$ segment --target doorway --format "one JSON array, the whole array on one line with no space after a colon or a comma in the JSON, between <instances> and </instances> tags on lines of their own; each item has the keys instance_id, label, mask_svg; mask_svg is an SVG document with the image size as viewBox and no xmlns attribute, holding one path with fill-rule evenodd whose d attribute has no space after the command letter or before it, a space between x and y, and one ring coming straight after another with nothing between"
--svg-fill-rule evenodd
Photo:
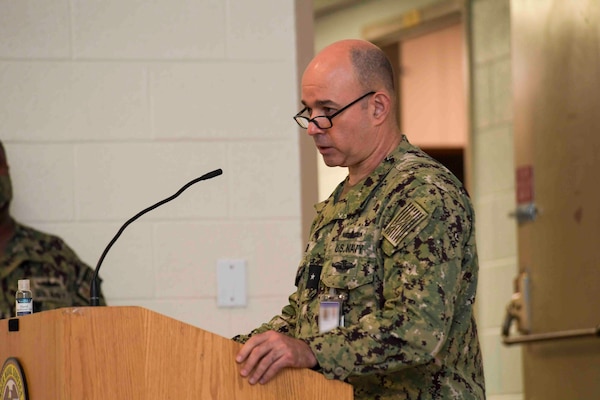
<instances>
[{"instance_id":1,"label":"doorway","mask_svg":"<svg viewBox=\"0 0 600 400\"><path fill-rule=\"evenodd\" d=\"M468 108L468 61L463 18L463 11L458 3L449 2L420 10L414 10L397 18L367 27L363 33L366 38L383 49L390 59L395 69L399 103L399 122L401 130L408 138L411 143L417 146L449 168L468 188L469 184L468 164L469 147Z\"/></svg>"}]
</instances>

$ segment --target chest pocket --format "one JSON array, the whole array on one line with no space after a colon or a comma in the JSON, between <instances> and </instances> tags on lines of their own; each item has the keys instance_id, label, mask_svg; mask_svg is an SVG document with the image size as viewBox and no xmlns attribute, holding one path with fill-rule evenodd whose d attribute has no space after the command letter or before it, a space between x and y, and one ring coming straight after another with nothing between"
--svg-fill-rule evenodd
<instances>
[{"instance_id":1,"label":"chest pocket","mask_svg":"<svg viewBox=\"0 0 600 400\"><path fill-rule=\"evenodd\" d=\"M351 240L338 240L329 247L329 255L322 274L322 282L326 287L350 291L367 284L373 282L373 275L376 270L376 262L375 255L369 244L363 241Z\"/></svg>"},{"instance_id":2,"label":"chest pocket","mask_svg":"<svg viewBox=\"0 0 600 400\"><path fill-rule=\"evenodd\" d=\"M331 259L331 262L326 264L322 276L322 281L325 286L329 288L333 288L350 291L367 284L373 282L373 275L375 271L375 259L363 257L350 257L336 256Z\"/></svg>"},{"instance_id":3,"label":"chest pocket","mask_svg":"<svg viewBox=\"0 0 600 400\"><path fill-rule=\"evenodd\" d=\"M358 323L361 317L377 309L380 302L377 297L377 292L375 279L376 269L375 258L356 256L352 257L346 256L336 256L332 258L331 262L326 264L322 276L322 283L325 294L332 288L339 294L344 295L343 312L346 326Z\"/></svg>"},{"instance_id":4,"label":"chest pocket","mask_svg":"<svg viewBox=\"0 0 600 400\"><path fill-rule=\"evenodd\" d=\"M331 258L331 262L325 264L322 276L322 282L325 294L331 288L336 289L336 292L347 295L345 302L345 307L351 308L371 302L374 296L374 289L373 284L376 267L376 261L374 258L361 256L338 255Z\"/></svg>"}]
</instances>

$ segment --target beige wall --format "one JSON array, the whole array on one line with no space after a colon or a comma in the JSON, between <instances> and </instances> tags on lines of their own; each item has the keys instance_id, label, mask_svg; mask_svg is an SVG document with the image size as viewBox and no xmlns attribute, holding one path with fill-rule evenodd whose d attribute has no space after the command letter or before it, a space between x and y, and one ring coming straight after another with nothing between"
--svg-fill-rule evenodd
<instances>
[{"instance_id":1,"label":"beige wall","mask_svg":"<svg viewBox=\"0 0 600 400\"><path fill-rule=\"evenodd\" d=\"M173 202L141 218L124 232L105 260L101 272L108 301L113 305L140 305L226 336L246 331L279 311L293 287L293 279L304 240L301 236L298 131L291 118L298 105L294 0L259 0L199 1L161 0L150 2L127 0L0 0L0 135L7 149L15 190L13 212L22 222L62 236L88 264L95 265L102 251L124 221L142 209L176 192L185 182L220 167L225 174L210 181L198 183ZM216 308L216 273L217 259L247 259L248 307L237 309Z\"/></svg>"},{"instance_id":2,"label":"beige wall","mask_svg":"<svg viewBox=\"0 0 600 400\"><path fill-rule=\"evenodd\" d=\"M477 225L479 246L480 268L479 299L478 303L479 319L488 390L489 394L503 400L517 400L522 398L523 383L522 378L521 349L517 346L509 348L501 344L500 326L504 316L505 309L513 291L513 280L517 273L516 222L507 216L516 206L514 189L512 92L509 0L478 0L473 3L472 11L473 49L472 65L473 73L473 132L472 136L474 196L478 219Z\"/></svg>"},{"instance_id":3,"label":"beige wall","mask_svg":"<svg viewBox=\"0 0 600 400\"><path fill-rule=\"evenodd\" d=\"M521 353L519 347L507 348L501 344L500 327L506 306L512 294L512 281L516 273L516 234L514 221L507 216L514 206L512 114L510 62L510 27L509 0L476 0L470 2L472 11L470 27L474 35L472 43L472 97L473 101L471 143L473 164L471 173L473 177L471 194L476 208L480 267L477 310L480 334L483 352L488 400L522 400ZM384 0L363 4L316 21L315 26L315 40L317 50L334 41L348 37L361 37L362 28L375 22L439 2L426 0L405 1ZM319 197L324 198L346 174L346 170L328 168L321 163L319 170Z\"/></svg>"}]
</instances>

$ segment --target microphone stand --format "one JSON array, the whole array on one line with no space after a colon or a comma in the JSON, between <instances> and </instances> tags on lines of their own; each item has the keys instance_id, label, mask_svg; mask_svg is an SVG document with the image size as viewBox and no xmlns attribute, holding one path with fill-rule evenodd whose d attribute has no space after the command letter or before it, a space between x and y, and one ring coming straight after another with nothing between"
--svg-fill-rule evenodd
<instances>
[{"instance_id":1,"label":"microphone stand","mask_svg":"<svg viewBox=\"0 0 600 400\"><path fill-rule=\"evenodd\" d=\"M117 233L108 244L104 250L96 266L90 287L90 306L99 306L99 281L98 276L101 265L107 253L126 228L128 226L143 215L152 210L176 198L188 188L197 182L213 178L222 174L222 169L217 169L201 176L191 181L186 184L174 194L141 211L124 223Z\"/></svg>"}]
</instances>

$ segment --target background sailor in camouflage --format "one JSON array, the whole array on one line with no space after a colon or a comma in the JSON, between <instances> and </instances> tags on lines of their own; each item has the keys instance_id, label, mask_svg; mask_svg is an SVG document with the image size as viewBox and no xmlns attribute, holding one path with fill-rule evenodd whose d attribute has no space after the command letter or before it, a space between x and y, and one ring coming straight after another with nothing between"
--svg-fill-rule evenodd
<instances>
[{"instance_id":1,"label":"background sailor in camouflage","mask_svg":"<svg viewBox=\"0 0 600 400\"><path fill-rule=\"evenodd\" d=\"M10 216L9 208L12 197L12 188L5 151L0 141L0 318L15 317L15 296L18 280L29 279L33 296L34 312L72 306L84 306L89 304L89 285L94 271L79 259L72 249L59 237L44 233L19 223ZM101 304L105 305L105 300L101 295Z\"/></svg>"},{"instance_id":2,"label":"background sailor in camouflage","mask_svg":"<svg viewBox=\"0 0 600 400\"><path fill-rule=\"evenodd\" d=\"M478 269L473 208L464 187L447 169L414 146L397 129L392 71L389 62L378 48L368 42L349 40L335 43L323 50L307 67L302 80L303 122L328 166L348 166L350 174L323 203L317 204L308 244L296 276L297 288L280 314L250 333L233 338L245 344L237 356L241 373L252 383L265 383L284 367L307 367L317 369L328 378L343 380L353 385L356 399L484 399L485 393L481 355L473 312L477 283ZM322 296L333 291L343 298L343 325L324 333L319 332L319 309ZM349 108L343 108L364 93L368 94Z\"/></svg>"}]
</instances>

